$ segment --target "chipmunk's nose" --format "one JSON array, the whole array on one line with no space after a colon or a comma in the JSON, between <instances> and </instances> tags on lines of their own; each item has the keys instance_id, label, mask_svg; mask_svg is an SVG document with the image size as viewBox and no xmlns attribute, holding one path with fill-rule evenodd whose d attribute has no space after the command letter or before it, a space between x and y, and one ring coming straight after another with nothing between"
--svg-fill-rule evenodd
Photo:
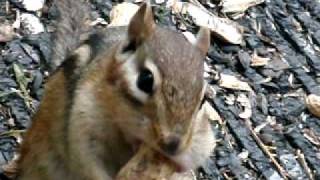
<instances>
[{"instance_id":1,"label":"chipmunk's nose","mask_svg":"<svg viewBox=\"0 0 320 180\"><path fill-rule=\"evenodd\" d=\"M175 155L177 152L179 148L180 144L180 138L177 136L170 136L165 139L164 140L164 141L161 146L162 146L162 148L167 154L171 155Z\"/></svg>"}]
</instances>

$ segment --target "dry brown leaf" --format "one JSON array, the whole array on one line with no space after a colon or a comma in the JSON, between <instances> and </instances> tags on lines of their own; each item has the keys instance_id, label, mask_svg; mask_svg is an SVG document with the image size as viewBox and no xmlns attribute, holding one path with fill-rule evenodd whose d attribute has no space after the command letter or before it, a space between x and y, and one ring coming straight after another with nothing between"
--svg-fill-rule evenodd
<instances>
[{"instance_id":1,"label":"dry brown leaf","mask_svg":"<svg viewBox=\"0 0 320 180\"><path fill-rule=\"evenodd\" d=\"M186 31L182 33L189 42L193 44L196 42L196 38L195 35L188 31Z\"/></svg>"},{"instance_id":2,"label":"dry brown leaf","mask_svg":"<svg viewBox=\"0 0 320 180\"><path fill-rule=\"evenodd\" d=\"M242 34L243 30L241 26L235 22L230 20L230 19L225 18L221 18L213 14L210 14L199 7L190 3L184 2L178 2L174 3L172 8L174 13L176 13L189 14L192 18L195 24L199 26L207 27L209 29L215 34L227 42L234 44L241 44L243 41L243 36Z\"/></svg>"},{"instance_id":3,"label":"dry brown leaf","mask_svg":"<svg viewBox=\"0 0 320 180\"><path fill-rule=\"evenodd\" d=\"M320 96L314 94L310 94L310 95L306 97L306 104L309 111L314 115L319 118L320 118Z\"/></svg>"},{"instance_id":4,"label":"dry brown leaf","mask_svg":"<svg viewBox=\"0 0 320 180\"><path fill-rule=\"evenodd\" d=\"M251 66L255 66L253 67L259 66L263 66L267 65L270 60L271 59L267 57L267 58L262 57L258 56L256 52L254 52L254 54L252 56L251 62Z\"/></svg>"},{"instance_id":5,"label":"dry brown leaf","mask_svg":"<svg viewBox=\"0 0 320 180\"><path fill-rule=\"evenodd\" d=\"M40 20L41 19L37 16L33 14L27 13L21 13L20 18L21 26L22 28L26 34L38 34L44 32L45 30L44 26Z\"/></svg>"},{"instance_id":6,"label":"dry brown leaf","mask_svg":"<svg viewBox=\"0 0 320 180\"><path fill-rule=\"evenodd\" d=\"M24 8L28 11L38 11L42 9L44 5L45 1L46 0L23 0L22 3Z\"/></svg>"},{"instance_id":7,"label":"dry brown leaf","mask_svg":"<svg viewBox=\"0 0 320 180\"><path fill-rule=\"evenodd\" d=\"M132 3L124 2L113 7L110 13L110 17L111 23L110 22L109 26L124 26L128 25L130 21L133 16L137 11L139 8L139 6Z\"/></svg>"},{"instance_id":8,"label":"dry brown leaf","mask_svg":"<svg viewBox=\"0 0 320 180\"><path fill-rule=\"evenodd\" d=\"M224 13L241 13L247 10L248 8L264 2L264 0L222 0L221 2L222 10L220 10Z\"/></svg>"},{"instance_id":9,"label":"dry brown leaf","mask_svg":"<svg viewBox=\"0 0 320 180\"><path fill-rule=\"evenodd\" d=\"M14 29L11 25L7 24L4 24L0 25L0 42L6 42L10 41L14 38L15 34Z\"/></svg>"},{"instance_id":10,"label":"dry brown leaf","mask_svg":"<svg viewBox=\"0 0 320 180\"><path fill-rule=\"evenodd\" d=\"M239 117L243 119L249 119L252 115L252 109L250 101L248 97L244 94L240 94L237 98L237 102L239 102L244 109L244 111L239 114Z\"/></svg>"},{"instance_id":11,"label":"dry brown leaf","mask_svg":"<svg viewBox=\"0 0 320 180\"><path fill-rule=\"evenodd\" d=\"M316 133L310 129L304 129L303 132L304 137L306 137L306 139L307 139L313 144L319 147L320 147L320 137L318 137Z\"/></svg>"},{"instance_id":12,"label":"dry brown leaf","mask_svg":"<svg viewBox=\"0 0 320 180\"><path fill-rule=\"evenodd\" d=\"M219 86L230 89L241 90L252 92L253 92L252 88L250 87L248 83L240 80L234 76L225 74L222 74L221 73L219 83L218 81Z\"/></svg>"},{"instance_id":13,"label":"dry brown leaf","mask_svg":"<svg viewBox=\"0 0 320 180\"><path fill-rule=\"evenodd\" d=\"M208 116L209 120L222 122L222 119L218 112L207 102L206 101L203 105L203 108L205 108L206 113Z\"/></svg>"}]
</instances>

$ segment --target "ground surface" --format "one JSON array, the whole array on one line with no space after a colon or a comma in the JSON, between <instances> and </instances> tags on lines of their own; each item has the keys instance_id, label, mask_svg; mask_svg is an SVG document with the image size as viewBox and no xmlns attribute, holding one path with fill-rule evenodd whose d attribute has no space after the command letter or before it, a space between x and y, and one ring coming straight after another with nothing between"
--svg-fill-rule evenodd
<instances>
[{"instance_id":1,"label":"ground surface","mask_svg":"<svg viewBox=\"0 0 320 180\"><path fill-rule=\"evenodd\" d=\"M219 141L215 152L212 158L198 173L198 179L268 179L277 180L284 176L290 179L320 179L320 119L310 114L306 107L304 99L306 95L313 94L320 95L320 2L316 0L272 0L251 8L241 17L235 20L244 27L244 43L240 45L231 45L214 38L207 59L210 88L214 90L213 94L208 93L208 100L221 116L221 121L212 121L212 126L215 131ZM45 32L35 35L31 35L20 30L16 32L20 35L6 42L0 42L0 165L4 165L13 158L21 138L22 131L31 124L30 117L36 109L41 99L43 84L47 78L46 67L49 58L51 42L50 35L53 29L50 25L56 11L46 5L41 16L41 21L45 26ZM12 0L10 4L4 0L0 0L0 25L5 23L12 25L16 18L16 11L26 12ZM223 88L219 82L219 78L223 78L221 74L232 75L243 81L248 83L253 91L245 91ZM94 15L102 17L108 22L108 14L110 10L116 3L105 0L92 0L92 10ZM162 25L177 29L175 23L171 21L171 16L162 5L155 5L155 9L158 20ZM193 32L196 28L187 17L175 16L179 28ZM252 66L251 62L254 54L269 61L264 66ZM206 1L201 1L206 8L218 15L220 9L216 6L209 6Z\"/></svg>"}]
</instances>

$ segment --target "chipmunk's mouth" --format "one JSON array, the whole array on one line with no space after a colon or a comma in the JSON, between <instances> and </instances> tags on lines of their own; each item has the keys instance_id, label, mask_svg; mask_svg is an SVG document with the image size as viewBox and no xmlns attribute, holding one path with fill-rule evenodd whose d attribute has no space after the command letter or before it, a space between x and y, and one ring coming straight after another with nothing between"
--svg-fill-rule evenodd
<instances>
[{"instance_id":1,"label":"chipmunk's mouth","mask_svg":"<svg viewBox=\"0 0 320 180\"><path fill-rule=\"evenodd\" d=\"M185 165L186 164L182 164L178 162L173 161L174 164L176 168L176 171L179 173L185 172L189 170Z\"/></svg>"},{"instance_id":2,"label":"chipmunk's mouth","mask_svg":"<svg viewBox=\"0 0 320 180\"><path fill-rule=\"evenodd\" d=\"M149 147L154 149L154 150L159 152L159 155L171 162L176 169L176 172L185 172L190 170L194 168L194 165L193 160L188 153L184 152L179 152L178 150L177 154L173 155L170 155L165 152L155 144L152 144L154 145ZM144 141L140 139L135 139L132 143L132 145L134 153L137 153L139 149L139 148Z\"/></svg>"}]
</instances>

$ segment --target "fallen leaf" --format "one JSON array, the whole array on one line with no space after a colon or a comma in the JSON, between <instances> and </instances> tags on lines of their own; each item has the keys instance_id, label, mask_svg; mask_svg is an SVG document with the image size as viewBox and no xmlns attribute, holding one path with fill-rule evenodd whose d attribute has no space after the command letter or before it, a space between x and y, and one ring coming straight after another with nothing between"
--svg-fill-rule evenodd
<instances>
[{"instance_id":1,"label":"fallen leaf","mask_svg":"<svg viewBox=\"0 0 320 180\"><path fill-rule=\"evenodd\" d=\"M110 22L109 26L124 26L128 25L130 21L133 16L137 11L139 8L139 6L132 3L124 2L113 7L110 13L110 17L111 23Z\"/></svg>"},{"instance_id":2,"label":"fallen leaf","mask_svg":"<svg viewBox=\"0 0 320 180\"><path fill-rule=\"evenodd\" d=\"M196 42L196 38L195 35L194 35L190 32L187 31L182 33L189 42L193 44Z\"/></svg>"},{"instance_id":3,"label":"fallen leaf","mask_svg":"<svg viewBox=\"0 0 320 180\"><path fill-rule=\"evenodd\" d=\"M221 7L222 5L222 9L221 12L226 13L241 13L247 10L248 8L264 2L264 0L222 0L220 4Z\"/></svg>"},{"instance_id":4,"label":"fallen leaf","mask_svg":"<svg viewBox=\"0 0 320 180\"><path fill-rule=\"evenodd\" d=\"M0 42L6 42L10 41L14 38L15 34L14 29L11 25L7 24L4 24L0 25Z\"/></svg>"},{"instance_id":5,"label":"fallen leaf","mask_svg":"<svg viewBox=\"0 0 320 180\"><path fill-rule=\"evenodd\" d=\"M220 74L220 79L218 83L220 86L225 88L238 90L242 90L246 91L253 92L252 88L250 87L248 83L240 80L234 76L225 74Z\"/></svg>"},{"instance_id":6,"label":"fallen leaf","mask_svg":"<svg viewBox=\"0 0 320 180\"><path fill-rule=\"evenodd\" d=\"M208 117L209 120L222 122L222 119L217 111L211 106L209 102L205 102L202 106L202 108L205 108L205 112Z\"/></svg>"},{"instance_id":7,"label":"fallen leaf","mask_svg":"<svg viewBox=\"0 0 320 180\"><path fill-rule=\"evenodd\" d=\"M267 58L262 57L257 55L257 54L255 51L252 56L251 62L251 66L255 67L258 66L263 66L267 65L270 60L271 59L267 57Z\"/></svg>"},{"instance_id":8,"label":"fallen leaf","mask_svg":"<svg viewBox=\"0 0 320 180\"><path fill-rule=\"evenodd\" d=\"M320 96L314 94L310 94L310 95L305 98L307 99L305 99L308 110L314 115L319 118L320 118Z\"/></svg>"},{"instance_id":9,"label":"fallen leaf","mask_svg":"<svg viewBox=\"0 0 320 180\"><path fill-rule=\"evenodd\" d=\"M206 12L199 7L187 2L178 2L174 3L172 8L174 13L176 13L189 14L192 18L194 22L196 25L206 27L219 37L228 42L234 44L241 44L243 41L243 36L242 34L243 30L241 26L235 22L230 20L230 19L225 18L221 18L213 14Z\"/></svg>"},{"instance_id":10,"label":"fallen leaf","mask_svg":"<svg viewBox=\"0 0 320 180\"><path fill-rule=\"evenodd\" d=\"M244 111L239 114L239 117L243 119L249 119L252 115L252 109L250 101L248 97L244 94L240 94L237 98L237 102L239 102L244 109Z\"/></svg>"},{"instance_id":11,"label":"fallen leaf","mask_svg":"<svg viewBox=\"0 0 320 180\"><path fill-rule=\"evenodd\" d=\"M22 3L25 9L29 11L37 11L43 8L43 6L45 2L45 0L23 0Z\"/></svg>"},{"instance_id":12,"label":"fallen leaf","mask_svg":"<svg viewBox=\"0 0 320 180\"><path fill-rule=\"evenodd\" d=\"M44 25L43 25L38 17L32 14L28 13L21 13L20 19L21 21L21 26L22 26L25 33L28 34L38 34L44 32Z\"/></svg>"},{"instance_id":13,"label":"fallen leaf","mask_svg":"<svg viewBox=\"0 0 320 180\"><path fill-rule=\"evenodd\" d=\"M303 132L304 137L306 137L306 139L307 139L313 144L319 147L320 147L320 137L317 136L315 132L310 129L304 129Z\"/></svg>"}]
</instances>

